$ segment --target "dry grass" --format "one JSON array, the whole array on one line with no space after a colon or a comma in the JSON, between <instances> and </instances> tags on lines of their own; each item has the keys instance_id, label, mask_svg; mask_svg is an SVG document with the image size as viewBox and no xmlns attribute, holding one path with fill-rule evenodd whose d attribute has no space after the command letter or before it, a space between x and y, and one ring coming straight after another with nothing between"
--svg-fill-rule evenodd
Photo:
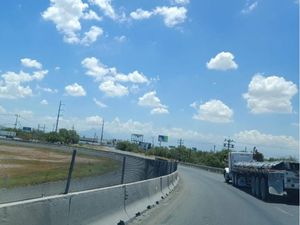
<instances>
[{"instance_id":1,"label":"dry grass","mask_svg":"<svg viewBox=\"0 0 300 225\"><path fill-rule=\"evenodd\" d=\"M54 181L65 180L67 177L69 167L71 159L71 153L65 153L47 149L23 147L24 146L6 145L0 145L0 188L6 187L7 188L21 186L31 185ZM94 157L81 154L78 154L75 161L75 166L73 174L73 177L77 178L79 177L99 175L118 169L120 165L118 162L110 159L92 156Z\"/></svg>"}]
</instances>

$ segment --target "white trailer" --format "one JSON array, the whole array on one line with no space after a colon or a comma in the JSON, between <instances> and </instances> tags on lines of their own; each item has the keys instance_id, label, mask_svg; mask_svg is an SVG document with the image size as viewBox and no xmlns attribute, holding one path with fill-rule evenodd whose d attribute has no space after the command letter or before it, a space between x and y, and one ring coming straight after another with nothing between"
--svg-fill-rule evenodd
<instances>
[{"instance_id":1,"label":"white trailer","mask_svg":"<svg viewBox=\"0 0 300 225\"><path fill-rule=\"evenodd\" d=\"M230 152L228 156L228 167L224 169L224 177L227 184L231 180L233 185L237 187L251 187L251 194L265 201L269 199L271 195L279 195L281 196L286 195L291 198L295 198L299 197L299 163L295 162L287 162L283 161L271 162L258 162L253 159L253 153L237 152Z\"/></svg>"},{"instance_id":2,"label":"white trailer","mask_svg":"<svg viewBox=\"0 0 300 225\"><path fill-rule=\"evenodd\" d=\"M0 137L11 138L17 137L16 136L16 132L10 131L0 130Z\"/></svg>"}]
</instances>

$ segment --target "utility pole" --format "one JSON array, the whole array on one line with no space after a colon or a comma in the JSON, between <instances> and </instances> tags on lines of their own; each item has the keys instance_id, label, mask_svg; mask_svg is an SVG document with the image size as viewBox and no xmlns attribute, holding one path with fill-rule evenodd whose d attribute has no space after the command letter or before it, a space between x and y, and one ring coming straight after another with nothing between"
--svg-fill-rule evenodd
<instances>
[{"instance_id":1,"label":"utility pole","mask_svg":"<svg viewBox=\"0 0 300 225\"><path fill-rule=\"evenodd\" d=\"M179 147L182 147L184 142L184 140L180 138L178 141L179 145Z\"/></svg>"},{"instance_id":2,"label":"utility pole","mask_svg":"<svg viewBox=\"0 0 300 225\"><path fill-rule=\"evenodd\" d=\"M230 139L225 139L224 142L224 147L227 147L227 149L229 152L231 148L232 150L234 147L234 145L232 143L236 142L235 141L229 138Z\"/></svg>"},{"instance_id":3,"label":"utility pole","mask_svg":"<svg viewBox=\"0 0 300 225\"><path fill-rule=\"evenodd\" d=\"M56 134L57 133L59 121L59 119L61 115L61 108L62 104L60 100L58 111L56 123L55 130Z\"/></svg>"},{"instance_id":4,"label":"utility pole","mask_svg":"<svg viewBox=\"0 0 300 225\"><path fill-rule=\"evenodd\" d=\"M154 138L156 137L152 136L152 146L154 149Z\"/></svg>"},{"instance_id":5,"label":"utility pole","mask_svg":"<svg viewBox=\"0 0 300 225\"><path fill-rule=\"evenodd\" d=\"M15 131L16 130L18 122L18 118L21 116L17 114L15 114L16 118L14 126Z\"/></svg>"},{"instance_id":6,"label":"utility pole","mask_svg":"<svg viewBox=\"0 0 300 225\"><path fill-rule=\"evenodd\" d=\"M103 138L104 126L104 118L102 121L101 137L100 140L101 146L103 142Z\"/></svg>"},{"instance_id":7,"label":"utility pole","mask_svg":"<svg viewBox=\"0 0 300 225\"><path fill-rule=\"evenodd\" d=\"M45 133L45 129L46 127L44 123L43 129L43 133Z\"/></svg>"}]
</instances>

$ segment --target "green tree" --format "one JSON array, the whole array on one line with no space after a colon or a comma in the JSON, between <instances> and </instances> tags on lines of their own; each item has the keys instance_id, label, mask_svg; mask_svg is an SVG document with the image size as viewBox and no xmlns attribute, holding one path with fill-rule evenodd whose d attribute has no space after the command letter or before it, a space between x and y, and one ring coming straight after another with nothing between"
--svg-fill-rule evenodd
<instances>
[{"instance_id":1,"label":"green tree","mask_svg":"<svg viewBox=\"0 0 300 225\"><path fill-rule=\"evenodd\" d=\"M61 138L59 134L55 132L51 132L47 134L46 137L46 141L51 143L62 142Z\"/></svg>"},{"instance_id":2,"label":"green tree","mask_svg":"<svg viewBox=\"0 0 300 225\"><path fill-rule=\"evenodd\" d=\"M253 159L259 162L263 162L264 160L264 155L260 152L258 151L256 147L254 147L253 150Z\"/></svg>"}]
</instances>

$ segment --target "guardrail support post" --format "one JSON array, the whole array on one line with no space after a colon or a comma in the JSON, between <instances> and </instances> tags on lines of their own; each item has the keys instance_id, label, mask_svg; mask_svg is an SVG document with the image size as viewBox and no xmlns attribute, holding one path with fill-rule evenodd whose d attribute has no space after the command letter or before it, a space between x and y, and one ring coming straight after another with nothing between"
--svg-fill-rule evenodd
<instances>
[{"instance_id":1,"label":"guardrail support post","mask_svg":"<svg viewBox=\"0 0 300 225\"><path fill-rule=\"evenodd\" d=\"M67 177L67 182L64 194L67 194L69 191L70 184L73 170L76 156L77 151L75 150L73 150L71 162L69 169L68 178Z\"/></svg>"}]
</instances>

